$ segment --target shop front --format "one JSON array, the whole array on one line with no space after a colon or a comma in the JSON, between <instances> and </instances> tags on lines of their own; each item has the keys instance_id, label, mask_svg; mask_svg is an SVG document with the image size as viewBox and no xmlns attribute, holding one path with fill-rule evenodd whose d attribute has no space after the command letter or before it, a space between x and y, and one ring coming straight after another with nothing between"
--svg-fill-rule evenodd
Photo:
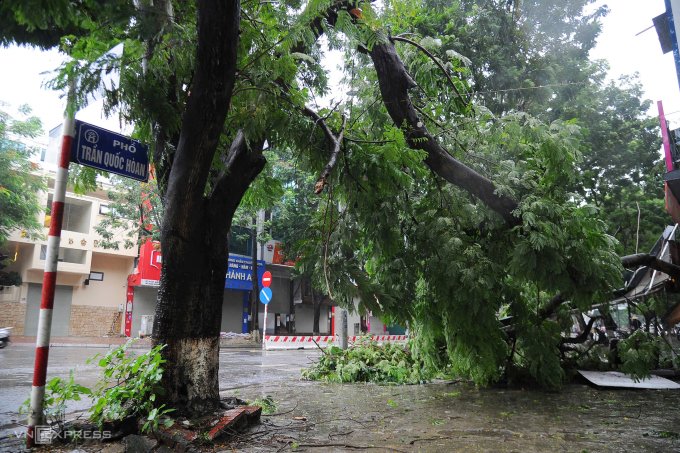
<instances>
[{"instance_id":1,"label":"shop front","mask_svg":"<svg viewBox=\"0 0 680 453\"><path fill-rule=\"evenodd\" d=\"M162 258L159 242L148 241L140 246L138 265L134 273L128 276L127 297L125 311L125 327L124 332L127 337L142 337L151 335L158 291L161 276ZM249 296L252 289L252 258L242 255L230 254L228 261L228 269L225 278L225 289L223 298L222 311L221 331L246 333L248 328L248 312ZM258 282L265 270L265 261L257 260L257 266Z\"/></svg>"}]
</instances>

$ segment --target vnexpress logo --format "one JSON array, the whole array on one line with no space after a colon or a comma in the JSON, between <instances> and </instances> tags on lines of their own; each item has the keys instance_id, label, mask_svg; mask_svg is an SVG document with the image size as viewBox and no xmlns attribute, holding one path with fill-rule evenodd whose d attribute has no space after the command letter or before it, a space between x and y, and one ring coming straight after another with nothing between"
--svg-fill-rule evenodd
<instances>
[{"instance_id":1,"label":"vnexpress logo","mask_svg":"<svg viewBox=\"0 0 680 453\"><path fill-rule=\"evenodd\" d=\"M36 426L34 434L34 443L37 445L48 445L52 444L52 442L55 436L54 432L50 426Z\"/></svg>"}]
</instances>

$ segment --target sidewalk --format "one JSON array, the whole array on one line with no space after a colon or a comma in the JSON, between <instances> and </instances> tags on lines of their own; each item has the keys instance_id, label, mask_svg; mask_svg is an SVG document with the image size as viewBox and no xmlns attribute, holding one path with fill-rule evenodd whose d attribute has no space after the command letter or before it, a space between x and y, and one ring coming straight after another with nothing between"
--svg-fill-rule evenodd
<instances>
[{"instance_id":1,"label":"sidewalk","mask_svg":"<svg viewBox=\"0 0 680 453\"><path fill-rule=\"evenodd\" d=\"M50 347L68 347L109 348L120 346L124 344L131 338L125 337L83 337L52 337L50 341ZM248 339L232 338L220 338L220 348L262 348L261 344ZM35 347L36 337L28 336L11 336L11 344L26 346L30 345ZM135 349L150 349L152 344L150 336L145 338L136 338L132 347Z\"/></svg>"},{"instance_id":2,"label":"sidewalk","mask_svg":"<svg viewBox=\"0 0 680 453\"><path fill-rule=\"evenodd\" d=\"M120 336L104 337L77 337L51 337L50 344L51 347L94 347L109 348L119 346L125 344L130 338ZM14 344L31 345L35 345L36 337L30 336L12 336L10 341ZM136 339L133 348L151 348L151 338Z\"/></svg>"}]
</instances>

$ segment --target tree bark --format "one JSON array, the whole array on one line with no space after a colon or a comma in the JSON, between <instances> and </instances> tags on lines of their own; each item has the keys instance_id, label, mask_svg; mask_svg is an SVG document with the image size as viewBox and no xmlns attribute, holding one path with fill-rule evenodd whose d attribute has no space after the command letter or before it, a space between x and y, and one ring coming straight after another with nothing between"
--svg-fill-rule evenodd
<instances>
[{"instance_id":1,"label":"tree bark","mask_svg":"<svg viewBox=\"0 0 680 453\"><path fill-rule=\"evenodd\" d=\"M314 309L313 324L313 335L320 335L320 312L322 297L313 292L313 305Z\"/></svg>"},{"instance_id":2,"label":"tree bark","mask_svg":"<svg viewBox=\"0 0 680 453\"><path fill-rule=\"evenodd\" d=\"M197 415L216 409L219 402L218 370L219 366L219 337L225 280L228 264L228 241L232 218L245 191L264 167L265 161L260 148L248 151L244 135L239 132L229 151L229 166L216 184L211 196L201 199L198 207L185 207L180 219L167 216L162 232L163 265L153 335L154 343L168 345L163 353L167 363L163 379L164 388L168 391L166 397L178 413ZM189 223L191 229L186 229L186 234L179 234L168 226Z\"/></svg>"}]
</instances>

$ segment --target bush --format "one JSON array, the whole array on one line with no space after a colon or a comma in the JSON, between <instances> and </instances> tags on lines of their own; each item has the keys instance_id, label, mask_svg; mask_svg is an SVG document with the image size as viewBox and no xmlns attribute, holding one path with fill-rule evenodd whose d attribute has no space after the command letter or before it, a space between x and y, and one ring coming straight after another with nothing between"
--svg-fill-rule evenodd
<instances>
[{"instance_id":1,"label":"bush","mask_svg":"<svg viewBox=\"0 0 680 453\"><path fill-rule=\"evenodd\" d=\"M111 350L104 356L97 355L87 360L87 363L96 362L103 370L103 376L93 390L75 383L72 369L68 381L57 377L53 378L47 383L43 403L43 410L47 420L51 424L63 425L67 402L72 401L79 401L83 395L92 398L94 403L90 410L90 420L101 428L105 423L118 423L132 416L144 419L143 432L155 429L158 425L162 416L174 410L166 408L164 404L159 405L157 399L164 393L160 383L163 372L162 364L165 362L160 353L165 346L160 345L153 348L148 352L137 356L127 352L133 341L128 343ZM30 397L19 407L19 413L27 413L30 409Z\"/></svg>"},{"instance_id":2,"label":"bush","mask_svg":"<svg viewBox=\"0 0 680 453\"><path fill-rule=\"evenodd\" d=\"M130 416L142 417L146 419L142 432L157 428L160 417L172 411L163 404L158 405L156 397L164 395L164 390L160 383L163 372L162 365L165 361L160 354L165 345L157 345L147 353L136 356L126 352L132 343L131 341L126 344L110 351L102 357L98 354L88 360L88 364L98 359L98 365L103 368L104 377L97 385L93 393L94 404L90 412L90 419L100 426L107 422L119 422Z\"/></svg>"},{"instance_id":3,"label":"bush","mask_svg":"<svg viewBox=\"0 0 680 453\"><path fill-rule=\"evenodd\" d=\"M630 336L619 343L618 350L622 363L621 370L637 381L648 378L651 370L657 366L661 349L660 344L660 338L639 329Z\"/></svg>"}]
</instances>

